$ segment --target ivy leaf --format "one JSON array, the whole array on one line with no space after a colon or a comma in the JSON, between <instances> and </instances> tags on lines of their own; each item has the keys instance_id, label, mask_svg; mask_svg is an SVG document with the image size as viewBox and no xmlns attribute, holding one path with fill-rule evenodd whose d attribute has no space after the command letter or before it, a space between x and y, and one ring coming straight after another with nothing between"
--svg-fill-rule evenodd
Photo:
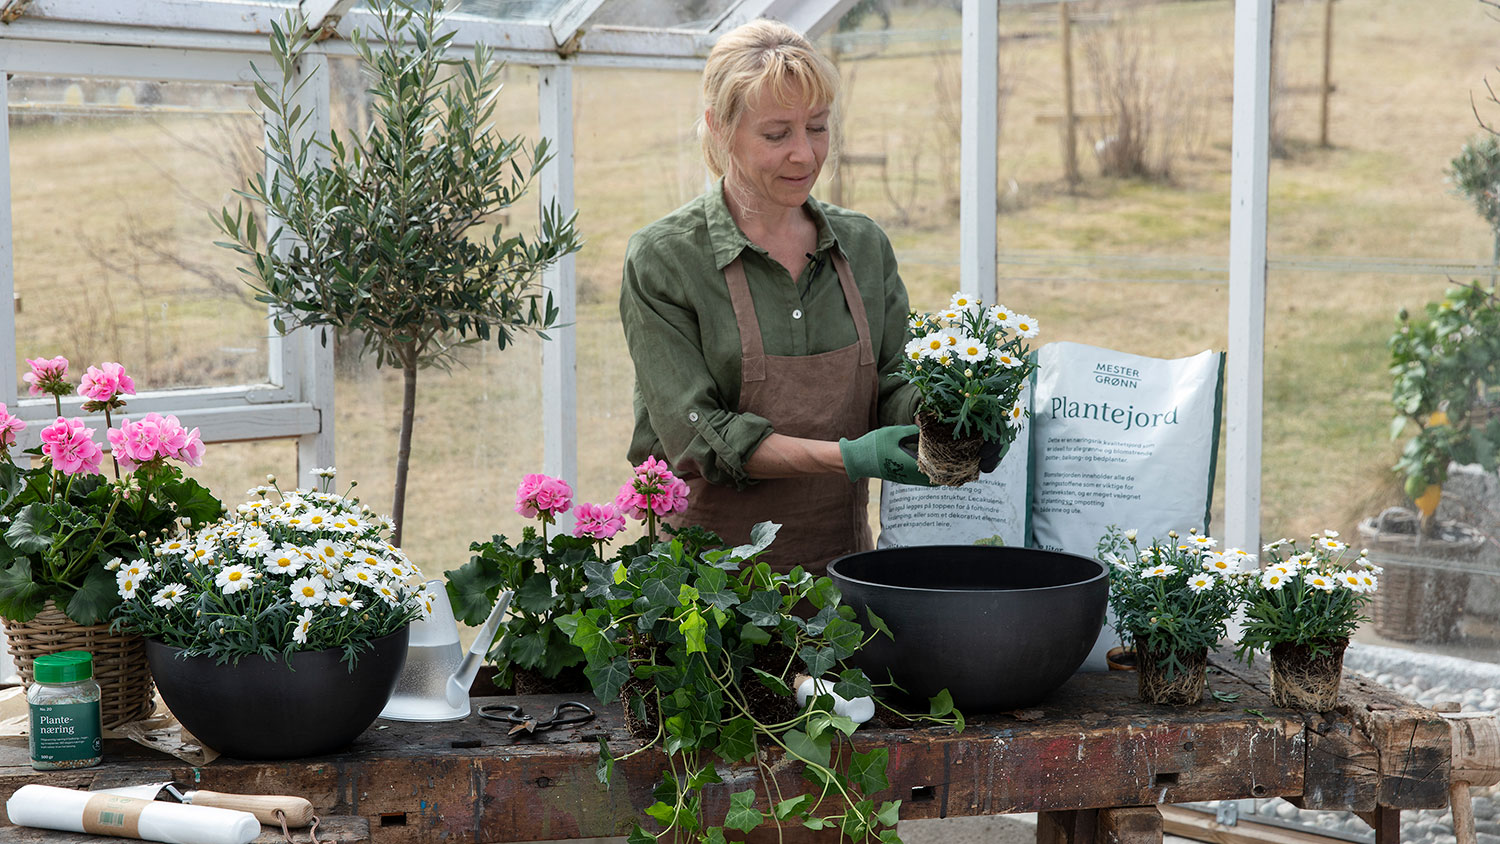
<instances>
[{"instance_id":1,"label":"ivy leaf","mask_svg":"<svg viewBox=\"0 0 1500 844\"><path fill-rule=\"evenodd\" d=\"M876 632L883 634L889 639L894 641L894 637L891 631L887 625L873 610L866 606L865 608L867 619Z\"/></svg>"},{"instance_id":2,"label":"ivy leaf","mask_svg":"<svg viewBox=\"0 0 1500 844\"><path fill-rule=\"evenodd\" d=\"M861 801L858 805L849 807L842 817L840 825L841 831L844 838L851 841L859 841L864 838L868 829L865 805L870 801Z\"/></svg>"},{"instance_id":3,"label":"ivy leaf","mask_svg":"<svg viewBox=\"0 0 1500 844\"><path fill-rule=\"evenodd\" d=\"M751 666L750 668L757 680L764 686L782 696L792 696L793 692L785 682L780 678L760 669Z\"/></svg>"},{"instance_id":4,"label":"ivy leaf","mask_svg":"<svg viewBox=\"0 0 1500 844\"><path fill-rule=\"evenodd\" d=\"M752 624L764 627L776 626L780 620L782 602L780 596L774 592L760 590L753 593L748 600L740 604L738 609Z\"/></svg>"},{"instance_id":5,"label":"ivy leaf","mask_svg":"<svg viewBox=\"0 0 1500 844\"><path fill-rule=\"evenodd\" d=\"M951 695L946 688L930 699L930 715L937 717L942 717L954 711Z\"/></svg>"},{"instance_id":6,"label":"ivy leaf","mask_svg":"<svg viewBox=\"0 0 1500 844\"><path fill-rule=\"evenodd\" d=\"M625 656L619 656L605 664L597 666L588 666L584 670L592 685L596 695L601 702L608 703L615 699L624 683L630 678L630 669L628 661Z\"/></svg>"},{"instance_id":7,"label":"ivy leaf","mask_svg":"<svg viewBox=\"0 0 1500 844\"><path fill-rule=\"evenodd\" d=\"M847 658L859 649L862 642L863 632L858 624L839 617L835 617L828 622L824 632L824 637L840 659Z\"/></svg>"},{"instance_id":8,"label":"ivy leaf","mask_svg":"<svg viewBox=\"0 0 1500 844\"><path fill-rule=\"evenodd\" d=\"M790 730L784 736L783 740L789 752L803 761L824 768L828 768L831 752L831 742L828 738L814 739L804 732L796 730Z\"/></svg>"},{"instance_id":9,"label":"ivy leaf","mask_svg":"<svg viewBox=\"0 0 1500 844\"><path fill-rule=\"evenodd\" d=\"M746 624L740 628L739 636L741 641L754 645L763 645L768 644L771 640L770 634L762 628L751 624Z\"/></svg>"},{"instance_id":10,"label":"ivy leaf","mask_svg":"<svg viewBox=\"0 0 1500 844\"><path fill-rule=\"evenodd\" d=\"M827 824L822 818L814 816L808 816L803 821L803 827L813 830L821 830L825 828Z\"/></svg>"},{"instance_id":11,"label":"ivy leaf","mask_svg":"<svg viewBox=\"0 0 1500 844\"><path fill-rule=\"evenodd\" d=\"M645 809L644 813L658 821L663 826L670 826L676 816L676 812L673 807L660 800Z\"/></svg>"},{"instance_id":12,"label":"ivy leaf","mask_svg":"<svg viewBox=\"0 0 1500 844\"><path fill-rule=\"evenodd\" d=\"M687 789L692 790L698 790L709 784L721 783L723 781L713 764L709 764L691 773L687 782Z\"/></svg>"},{"instance_id":13,"label":"ivy leaf","mask_svg":"<svg viewBox=\"0 0 1500 844\"><path fill-rule=\"evenodd\" d=\"M865 795L874 794L890 787L886 774L889 752L887 748L876 748L866 753L855 752L851 756L848 777Z\"/></svg>"},{"instance_id":14,"label":"ivy leaf","mask_svg":"<svg viewBox=\"0 0 1500 844\"><path fill-rule=\"evenodd\" d=\"M600 747L599 757L596 766L596 776L601 784L610 785L614 769L614 759L609 749L606 739L601 735L598 739Z\"/></svg>"},{"instance_id":15,"label":"ivy leaf","mask_svg":"<svg viewBox=\"0 0 1500 844\"><path fill-rule=\"evenodd\" d=\"M744 791L733 793L730 799L730 806L725 816L724 827L745 832L749 832L759 826L764 818L763 813L754 808L756 793L753 788Z\"/></svg>"},{"instance_id":16,"label":"ivy leaf","mask_svg":"<svg viewBox=\"0 0 1500 844\"><path fill-rule=\"evenodd\" d=\"M626 839L627 844L657 844L657 840L655 836L648 832L639 824L635 824L632 830Z\"/></svg>"},{"instance_id":17,"label":"ivy leaf","mask_svg":"<svg viewBox=\"0 0 1500 844\"><path fill-rule=\"evenodd\" d=\"M704 844L728 844L728 843L722 828L718 827L710 827L704 831Z\"/></svg>"},{"instance_id":18,"label":"ivy leaf","mask_svg":"<svg viewBox=\"0 0 1500 844\"><path fill-rule=\"evenodd\" d=\"M833 668L836 662L836 656L832 648L827 647L821 648L815 648L810 645L805 645L800 649L798 654L806 665L807 673L814 677L821 677Z\"/></svg>"},{"instance_id":19,"label":"ivy leaf","mask_svg":"<svg viewBox=\"0 0 1500 844\"><path fill-rule=\"evenodd\" d=\"M753 723L746 717L738 717L731 720L720 728L719 742L715 750L719 757L729 762L737 762L748 758L754 754L756 748Z\"/></svg>"},{"instance_id":20,"label":"ivy leaf","mask_svg":"<svg viewBox=\"0 0 1500 844\"><path fill-rule=\"evenodd\" d=\"M779 524L767 521L758 523L751 528L749 544L737 546L732 550L732 556L741 560L747 560L763 551L772 544L780 528Z\"/></svg>"},{"instance_id":21,"label":"ivy leaf","mask_svg":"<svg viewBox=\"0 0 1500 844\"><path fill-rule=\"evenodd\" d=\"M774 817L778 820L784 820L793 815L805 812L812 799L812 794L804 794L797 797L781 801L773 807Z\"/></svg>"},{"instance_id":22,"label":"ivy leaf","mask_svg":"<svg viewBox=\"0 0 1500 844\"><path fill-rule=\"evenodd\" d=\"M873 697L874 691L872 683L860 669L846 669L839 674L840 679L833 686L833 691L847 700L852 700L859 697Z\"/></svg>"},{"instance_id":23,"label":"ivy leaf","mask_svg":"<svg viewBox=\"0 0 1500 844\"><path fill-rule=\"evenodd\" d=\"M690 612L679 624L679 629L685 640L687 653L707 653L707 647L705 639L706 631L706 622L700 613L695 609Z\"/></svg>"},{"instance_id":24,"label":"ivy leaf","mask_svg":"<svg viewBox=\"0 0 1500 844\"><path fill-rule=\"evenodd\" d=\"M882 803L880 809L876 814L876 820L880 825L891 827L895 826L899 820L899 809L902 801L898 800L894 801L887 801Z\"/></svg>"}]
</instances>

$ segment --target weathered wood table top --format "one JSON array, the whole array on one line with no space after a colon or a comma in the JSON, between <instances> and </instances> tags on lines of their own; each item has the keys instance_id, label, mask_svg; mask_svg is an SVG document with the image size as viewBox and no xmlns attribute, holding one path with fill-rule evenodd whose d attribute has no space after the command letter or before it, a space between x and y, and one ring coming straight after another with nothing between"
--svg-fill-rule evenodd
<instances>
[{"instance_id":1,"label":"weathered wood table top","mask_svg":"<svg viewBox=\"0 0 1500 844\"><path fill-rule=\"evenodd\" d=\"M874 799L900 799L902 819L1097 809L1223 799L1284 796L1307 808L1351 810L1391 818L1396 810L1446 806L1451 754L1449 726L1441 717L1356 675L1345 678L1339 710L1321 715L1271 707L1264 672L1216 659L1203 704L1174 708L1136 703L1134 673L1079 674L1035 709L999 715L966 714L970 724L961 735L948 728L912 729L866 724L854 736L858 748L888 747L890 789ZM28 782L87 789L168 780L218 792L281 793L305 796L324 815L366 817L372 842L496 842L622 835L645 804L664 762L662 755L648 752L618 764L613 789L598 784L595 774L599 737L605 737L617 757L639 745L626 734L617 704L599 707L596 721L533 736L508 737L506 725L472 716L462 722L418 723L380 721L344 752L314 759L251 763L225 758L197 768L129 742L106 743L104 765L79 771L32 771L24 739L0 739L0 800ZM799 766L767 749L764 768L788 795L804 790ZM727 794L757 784L762 774L750 765L730 773L705 802L727 808ZM543 716L564 696L524 698L475 698L475 704L513 702Z\"/></svg>"}]
</instances>

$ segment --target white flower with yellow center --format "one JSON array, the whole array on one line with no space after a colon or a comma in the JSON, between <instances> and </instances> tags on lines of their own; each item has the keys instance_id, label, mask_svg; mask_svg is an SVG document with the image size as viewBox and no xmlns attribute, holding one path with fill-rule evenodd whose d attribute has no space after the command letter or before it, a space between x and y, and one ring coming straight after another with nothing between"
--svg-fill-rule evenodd
<instances>
[{"instance_id":1,"label":"white flower with yellow center","mask_svg":"<svg viewBox=\"0 0 1500 844\"><path fill-rule=\"evenodd\" d=\"M357 561L360 555L359 550L345 543L337 543L336 548L338 552L338 559L345 563L349 563Z\"/></svg>"},{"instance_id":2,"label":"white flower with yellow center","mask_svg":"<svg viewBox=\"0 0 1500 844\"><path fill-rule=\"evenodd\" d=\"M390 561L380 568L387 575L398 580L405 580L417 573L414 569L402 561Z\"/></svg>"},{"instance_id":3,"label":"white flower with yellow center","mask_svg":"<svg viewBox=\"0 0 1500 844\"><path fill-rule=\"evenodd\" d=\"M957 344L957 351L958 357L966 362L979 362L985 360L989 355L989 350L981 340L970 337L962 337Z\"/></svg>"},{"instance_id":4,"label":"white flower with yellow center","mask_svg":"<svg viewBox=\"0 0 1500 844\"><path fill-rule=\"evenodd\" d=\"M1015 314L1003 305L998 304L987 309L985 313L987 318L991 321L1004 328L1010 329L1014 327Z\"/></svg>"},{"instance_id":5,"label":"white flower with yellow center","mask_svg":"<svg viewBox=\"0 0 1500 844\"><path fill-rule=\"evenodd\" d=\"M308 607L298 616L295 622L296 625L293 632L293 640L298 644L306 644L314 616L314 610Z\"/></svg>"},{"instance_id":6,"label":"white flower with yellow center","mask_svg":"<svg viewBox=\"0 0 1500 844\"><path fill-rule=\"evenodd\" d=\"M179 582L174 582L164 586L152 596L152 605L165 608L175 606L185 598L187 591L186 585Z\"/></svg>"},{"instance_id":7,"label":"white flower with yellow center","mask_svg":"<svg viewBox=\"0 0 1500 844\"><path fill-rule=\"evenodd\" d=\"M129 563L121 563L116 571L117 580L121 579L128 576L139 580L144 579L152 570L150 564L140 560Z\"/></svg>"},{"instance_id":8,"label":"white flower with yellow center","mask_svg":"<svg viewBox=\"0 0 1500 844\"><path fill-rule=\"evenodd\" d=\"M1364 583L1359 572L1343 572L1338 575L1339 584L1350 591L1358 593L1363 593L1365 589Z\"/></svg>"},{"instance_id":9,"label":"white flower with yellow center","mask_svg":"<svg viewBox=\"0 0 1500 844\"><path fill-rule=\"evenodd\" d=\"M1316 547L1329 555L1338 555L1348 548L1346 544L1333 537L1324 537L1316 541Z\"/></svg>"},{"instance_id":10,"label":"white flower with yellow center","mask_svg":"<svg viewBox=\"0 0 1500 844\"><path fill-rule=\"evenodd\" d=\"M962 310L950 309L939 314L940 319L950 323L956 323L962 320L963 314Z\"/></svg>"},{"instance_id":11,"label":"white flower with yellow center","mask_svg":"<svg viewBox=\"0 0 1500 844\"><path fill-rule=\"evenodd\" d=\"M1257 556L1239 548L1228 548L1221 551L1221 556L1233 566L1235 571L1249 571L1255 569L1257 565Z\"/></svg>"},{"instance_id":12,"label":"white flower with yellow center","mask_svg":"<svg viewBox=\"0 0 1500 844\"><path fill-rule=\"evenodd\" d=\"M1236 566L1223 553L1211 552L1201 557L1201 566L1205 571L1220 574L1230 574L1236 572Z\"/></svg>"},{"instance_id":13,"label":"white flower with yellow center","mask_svg":"<svg viewBox=\"0 0 1500 844\"><path fill-rule=\"evenodd\" d=\"M958 292L952 295L950 302L950 308L956 310L965 310L978 307L979 303L977 299L962 292Z\"/></svg>"},{"instance_id":14,"label":"white flower with yellow center","mask_svg":"<svg viewBox=\"0 0 1500 844\"><path fill-rule=\"evenodd\" d=\"M928 348L926 336L922 337L915 337L906 343L904 349L904 353L908 359L915 361L922 359Z\"/></svg>"},{"instance_id":15,"label":"white flower with yellow center","mask_svg":"<svg viewBox=\"0 0 1500 844\"><path fill-rule=\"evenodd\" d=\"M1007 413L1012 428L1019 428L1026 416L1026 407L1023 401L1018 399L1012 406Z\"/></svg>"},{"instance_id":16,"label":"white flower with yellow center","mask_svg":"<svg viewBox=\"0 0 1500 844\"><path fill-rule=\"evenodd\" d=\"M326 587L322 578L304 576L293 581L289 588L293 601L304 607L312 607L322 605L326 598Z\"/></svg>"},{"instance_id":17,"label":"white flower with yellow center","mask_svg":"<svg viewBox=\"0 0 1500 844\"><path fill-rule=\"evenodd\" d=\"M1208 550L1212 549L1218 544L1216 539L1206 535L1194 534L1189 537L1187 544L1191 547L1201 550Z\"/></svg>"},{"instance_id":18,"label":"white flower with yellow center","mask_svg":"<svg viewBox=\"0 0 1500 844\"><path fill-rule=\"evenodd\" d=\"M1014 368L1020 366L1022 362L1020 358L1005 352L996 352L992 358L1002 366L1008 368Z\"/></svg>"},{"instance_id":19,"label":"white flower with yellow center","mask_svg":"<svg viewBox=\"0 0 1500 844\"><path fill-rule=\"evenodd\" d=\"M1329 593L1338 587L1338 583L1330 576L1325 572L1310 570L1305 574L1304 581L1308 587Z\"/></svg>"},{"instance_id":20,"label":"white flower with yellow center","mask_svg":"<svg viewBox=\"0 0 1500 844\"><path fill-rule=\"evenodd\" d=\"M139 584L139 580L133 577L122 577L117 579L118 592L121 598L125 600L129 600L135 597Z\"/></svg>"},{"instance_id":21,"label":"white flower with yellow center","mask_svg":"<svg viewBox=\"0 0 1500 844\"><path fill-rule=\"evenodd\" d=\"M220 570L215 577L215 582L222 592L227 595L236 593L250 588L258 575L252 568L243 564L233 564Z\"/></svg>"},{"instance_id":22,"label":"white flower with yellow center","mask_svg":"<svg viewBox=\"0 0 1500 844\"><path fill-rule=\"evenodd\" d=\"M1175 566L1168 564L1160 564L1147 569L1140 574L1144 578L1165 578L1179 571Z\"/></svg>"},{"instance_id":23,"label":"white flower with yellow center","mask_svg":"<svg viewBox=\"0 0 1500 844\"><path fill-rule=\"evenodd\" d=\"M934 357L943 353L948 344L946 332L935 332L920 338L920 346L922 353L925 357Z\"/></svg>"},{"instance_id":24,"label":"white flower with yellow center","mask_svg":"<svg viewBox=\"0 0 1500 844\"><path fill-rule=\"evenodd\" d=\"M1261 576L1260 581L1262 586L1266 589L1272 591L1278 591L1285 585L1287 578L1285 574L1280 570L1274 567L1264 571Z\"/></svg>"},{"instance_id":25,"label":"white flower with yellow center","mask_svg":"<svg viewBox=\"0 0 1500 844\"><path fill-rule=\"evenodd\" d=\"M187 553L189 549L188 543L181 538L177 538L159 543L154 549L159 556L179 556Z\"/></svg>"},{"instance_id":26,"label":"white flower with yellow center","mask_svg":"<svg viewBox=\"0 0 1500 844\"><path fill-rule=\"evenodd\" d=\"M1291 543L1293 540L1282 538L1269 543L1268 543L1263 546L1263 552L1269 553L1277 550Z\"/></svg>"},{"instance_id":27,"label":"white flower with yellow center","mask_svg":"<svg viewBox=\"0 0 1500 844\"><path fill-rule=\"evenodd\" d=\"M274 543L264 536L251 536L243 539L238 546L238 551L241 556L250 558L259 559L266 557L275 550Z\"/></svg>"},{"instance_id":28,"label":"white flower with yellow center","mask_svg":"<svg viewBox=\"0 0 1500 844\"><path fill-rule=\"evenodd\" d=\"M435 609L435 605L436 595L434 590L424 585L424 586L417 594L417 599L421 607L423 618L427 619L431 617Z\"/></svg>"},{"instance_id":29,"label":"white flower with yellow center","mask_svg":"<svg viewBox=\"0 0 1500 844\"><path fill-rule=\"evenodd\" d=\"M337 591L328 593L327 599L330 606L342 608L346 614L350 611L356 611L364 607L364 603L355 597L353 593L346 591Z\"/></svg>"},{"instance_id":30,"label":"white flower with yellow center","mask_svg":"<svg viewBox=\"0 0 1500 844\"><path fill-rule=\"evenodd\" d=\"M1014 320L1014 330L1020 337L1027 338L1034 338L1039 332L1039 328L1035 320L1029 316L1024 314L1016 314Z\"/></svg>"},{"instance_id":31,"label":"white flower with yellow center","mask_svg":"<svg viewBox=\"0 0 1500 844\"><path fill-rule=\"evenodd\" d=\"M399 593L393 585L385 582L380 582L375 585L375 590L380 597L390 606L399 606L401 598Z\"/></svg>"},{"instance_id":32,"label":"white flower with yellow center","mask_svg":"<svg viewBox=\"0 0 1500 844\"><path fill-rule=\"evenodd\" d=\"M379 581L377 569L362 565L353 565L343 569L342 574L344 581L372 588L376 586Z\"/></svg>"},{"instance_id":33,"label":"white flower with yellow center","mask_svg":"<svg viewBox=\"0 0 1500 844\"><path fill-rule=\"evenodd\" d=\"M266 555L262 566L268 571L286 575L294 575L306 565L307 560L301 549L293 545L282 545Z\"/></svg>"},{"instance_id":34,"label":"white flower with yellow center","mask_svg":"<svg viewBox=\"0 0 1500 844\"><path fill-rule=\"evenodd\" d=\"M340 555L340 548L338 544L331 540L327 539L318 539L309 550L312 556L321 561L330 562L339 559Z\"/></svg>"},{"instance_id":35,"label":"white flower with yellow center","mask_svg":"<svg viewBox=\"0 0 1500 844\"><path fill-rule=\"evenodd\" d=\"M303 516L309 529L316 530L322 530L327 528L334 519L333 515L325 510L319 509L311 509Z\"/></svg>"},{"instance_id":36,"label":"white flower with yellow center","mask_svg":"<svg viewBox=\"0 0 1500 844\"><path fill-rule=\"evenodd\" d=\"M201 564L206 564L211 562L215 559L217 549L213 542L205 542L201 540L189 549L187 555L189 561Z\"/></svg>"},{"instance_id":37,"label":"white flower with yellow center","mask_svg":"<svg viewBox=\"0 0 1500 844\"><path fill-rule=\"evenodd\" d=\"M1211 574L1205 573L1190 577L1187 584L1191 592L1201 592L1213 587L1216 581L1215 577Z\"/></svg>"},{"instance_id":38,"label":"white flower with yellow center","mask_svg":"<svg viewBox=\"0 0 1500 844\"><path fill-rule=\"evenodd\" d=\"M1368 593L1376 591L1378 587L1378 579L1371 571L1361 571L1357 573L1363 588L1363 592Z\"/></svg>"}]
</instances>

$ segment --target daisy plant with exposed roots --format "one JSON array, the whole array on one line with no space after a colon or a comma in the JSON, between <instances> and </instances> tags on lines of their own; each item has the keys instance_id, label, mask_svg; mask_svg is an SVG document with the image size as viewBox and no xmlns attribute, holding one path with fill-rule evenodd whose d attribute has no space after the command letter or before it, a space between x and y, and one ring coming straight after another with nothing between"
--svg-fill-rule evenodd
<instances>
[{"instance_id":1,"label":"daisy plant with exposed roots","mask_svg":"<svg viewBox=\"0 0 1500 844\"><path fill-rule=\"evenodd\" d=\"M331 491L334 468L313 470L321 478L320 489L279 490L273 477L248 492L252 499L238 507L235 514L198 530L153 543L142 543L140 561L119 566L114 576L122 603L116 614L116 627L184 650L188 655L212 657L224 663L255 654L266 658L339 647L349 668L373 642L432 612L433 596L422 583L421 572L399 548L385 540L391 520L375 515L356 498Z\"/></svg>"},{"instance_id":2,"label":"daisy plant with exposed roots","mask_svg":"<svg viewBox=\"0 0 1500 844\"><path fill-rule=\"evenodd\" d=\"M1028 341L1039 334L1036 320L1000 305L985 307L964 293L955 293L945 311L910 315L911 339L905 348L902 376L917 387L921 397L920 409L953 427L956 437L977 435L988 442L1004 445L1013 441L1025 417L1030 415L1022 395L1036 366Z\"/></svg>"},{"instance_id":3,"label":"daisy plant with exposed roots","mask_svg":"<svg viewBox=\"0 0 1500 844\"><path fill-rule=\"evenodd\" d=\"M1349 638L1364 619L1362 609L1372 600L1382 569L1368 561L1366 550L1355 552L1331 530L1312 536L1306 547L1287 538L1264 545L1265 566L1258 574L1241 580L1237 589L1246 611L1246 624L1236 652L1241 658L1284 644L1298 645L1318 654L1333 652L1340 642Z\"/></svg>"},{"instance_id":4,"label":"daisy plant with exposed roots","mask_svg":"<svg viewBox=\"0 0 1500 844\"><path fill-rule=\"evenodd\" d=\"M1140 544L1135 530L1121 530L1112 524L1098 546L1100 558L1109 564L1109 600L1121 639L1134 645L1139 655L1143 649L1161 658L1168 678L1184 670L1184 657L1212 650L1226 634L1226 621L1236 608L1237 580L1251 575L1256 565L1255 556L1237 549L1217 550L1217 540L1193 530L1184 536L1172 530L1166 537Z\"/></svg>"}]
</instances>

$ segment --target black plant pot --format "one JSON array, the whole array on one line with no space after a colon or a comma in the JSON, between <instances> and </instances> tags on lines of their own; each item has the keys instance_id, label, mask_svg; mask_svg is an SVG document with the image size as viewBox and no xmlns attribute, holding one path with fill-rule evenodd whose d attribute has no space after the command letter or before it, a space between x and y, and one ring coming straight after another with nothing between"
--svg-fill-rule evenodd
<instances>
[{"instance_id":1,"label":"black plant pot","mask_svg":"<svg viewBox=\"0 0 1500 844\"><path fill-rule=\"evenodd\" d=\"M373 648L359 655L352 673L341 660L342 649L294 653L289 666L285 658L244 657L236 664L216 664L212 657L183 657L180 649L147 639L147 657L162 698L181 724L206 746L230 757L261 760L301 758L333 752L349 744L375 720L393 691L406 658L409 631L409 626L372 642Z\"/></svg>"},{"instance_id":2,"label":"black plant pot","mask_svg":"<svg viewBox=\"0 0 1500 844\"><path fill-rule=\"evenodd\" d=\"M888 624L895 641L877 633L852 660L877 684L891 678L911 696L923 702L946 687L958 708L975 713L1006 711L1038 703L1065 682L1085 661L1105 620L1107 577L1103 563L1078 555L1015 547L963 546L917 546L874 550L841 557L829 564L827 572L868 633L867 607Z\"/></svg>"}]
</instances>

